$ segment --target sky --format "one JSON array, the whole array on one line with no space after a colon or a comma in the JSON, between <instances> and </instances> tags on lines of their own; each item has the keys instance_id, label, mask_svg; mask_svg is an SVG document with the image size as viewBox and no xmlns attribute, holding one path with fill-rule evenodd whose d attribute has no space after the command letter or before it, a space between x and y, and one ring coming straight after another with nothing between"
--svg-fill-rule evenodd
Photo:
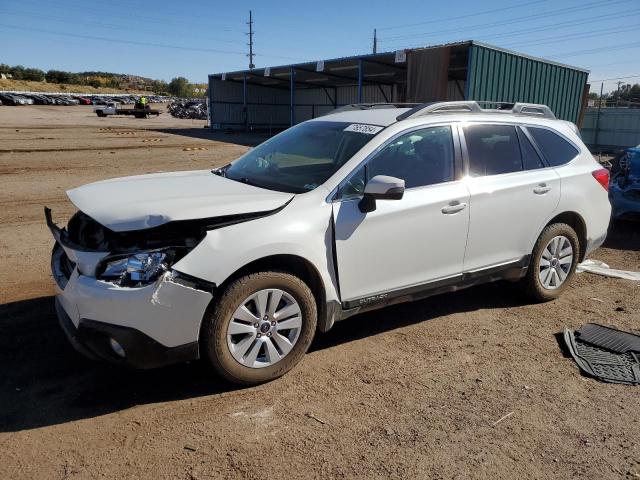
<instances>
[{"instance_id":1,"label":"sky","mask_svg":"<svg viewBox=\"0 0 640 480\"><path fill-rule=\"evenodd\" d=\"M374 27L378 32L378 52L471 39L590 70L591 91L598 91L602 82L606 92L616 88L616 82L640 83L640 0L458 0L454 3L427 0L365 1L328 0L309 2L304 1L186 0L180 2L164 0L1 0L0 5L0 63L73 71L104 71L132 74L167 80L183 75L193 82L205 83L209 74L248 68L248 11L253 10L255 65L261 67L371 53Z\"/></svg>"}]
</instances>

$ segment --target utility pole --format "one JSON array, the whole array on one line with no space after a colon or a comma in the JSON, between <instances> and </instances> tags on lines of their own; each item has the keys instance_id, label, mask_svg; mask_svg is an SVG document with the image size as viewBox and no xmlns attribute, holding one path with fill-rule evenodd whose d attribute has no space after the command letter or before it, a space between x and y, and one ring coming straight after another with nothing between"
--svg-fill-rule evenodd
<instances>
[{"instance_id":1,"label":"utility pole","mask_svg":"<svg viewBox=\"0 0 640 480\"><path fill-rule=\"evenodd\" d=\"M602 102L603 92L603 87L604 83L601 83L600 95L598 103L598 107L597 109L595 126L594 145L597 149L598 145L599 127L600 111Z\"/></svg>"},{"instance_id":2,"label":"utility pole","mask_svg":"<svg viewBox=\"0 0 640 480\"><path fill-rule=\"evenodd\" d=\"M376 54L377 52L377 31L378 30L374 29L373 40L373 54Z\"/></svg>"},{"instance_id":3,"label":"utility pole","mask_svg":"<svg viewBox=\"0 0 640 480\"><path fill-rule=\"evenodd\" d=\"M616 104L616 108L619 104L620 98L620 86L625 82L619 81L617 83L617 89Z\"/></svg>"},{"instance_id":4,"label":"utility pole","mask_svg":"<svg viewBox=\"0 0 640 480\"><path fill-rule=\"evenodd\" d=\"M249 69L251 70L255 68L254 60L253 45L253 34L254 36L253 28L252 11L250 10L249 18L249 22L246 23L249 25L249 30L248 34L249 38L249 54L247 55L249 58Z\"/></svg>"}]
</instances>

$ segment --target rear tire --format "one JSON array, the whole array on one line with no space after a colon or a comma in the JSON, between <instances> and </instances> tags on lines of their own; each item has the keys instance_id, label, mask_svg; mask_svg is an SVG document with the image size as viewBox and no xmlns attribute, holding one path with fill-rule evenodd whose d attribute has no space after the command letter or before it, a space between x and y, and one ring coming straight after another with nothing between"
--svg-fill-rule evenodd
<instances>
[{"instance_id":1,"label":"rear tire","mask_svg":"<svg viewBox=\"0 0 640 480\"><path fill-rule=\"evenodd\" d=\"M534 247L527 274L521 281L521 287L524 294L532 300L539 302L546 302L559 297L572 279L578 262L580 247L577 235L571 226L564 223L557 223L547 226L541 233Z\"/></svg>"},{"instance_id":2,"label":"rear tire","mask_svg":"<svg viewBox=\"0 0 640 480\"><path fill-rule=\"evenodd\" d=\"M103 111L101 110L97 110L99 111L96 111L97 116L100 117L105 117L105 115Z\"/></svg>"},{"instance_id":3,"label":"rear tire","mask_svg":"<svg viewBox=\"0 0 640 480\"><path fill-rule=\"evenodd\" d=\"M270 381L283 375L294 367L303 357L311 344L316 330L317 314L315 299L309 287L299 278L285 272L267 271L246 275L230 283L215 302L213 308L204 318L201 333L201 355L218 374L231 382L242 385L254 385Z\"/></svg>"}]
</instances>

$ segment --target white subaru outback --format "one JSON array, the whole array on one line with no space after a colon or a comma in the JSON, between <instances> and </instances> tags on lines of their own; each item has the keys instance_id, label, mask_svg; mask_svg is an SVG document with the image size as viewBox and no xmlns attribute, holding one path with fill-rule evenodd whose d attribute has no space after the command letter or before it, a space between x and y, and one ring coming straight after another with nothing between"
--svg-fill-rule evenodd
<instances>
[{"instance_id":1,"label":"white subaru outback","mask_svg":"<svg viewBox=\"0 0 640 480\"><path fill-rule=\"evenodd\" d=\"M282 376L302 359L317 331L326 332L336 322L366 310L500 279L519 281L526 292L538 302L556 298L566 288L579 261L604 242L609 220L608 173L594 160L571 123L556 119L546 105L512 104L510 109L484 109L474 102L443 102L406 108L398 105L358 105L297 125L268 140L226 166L212 170L153 174L101 181L68 191L68 196L79 210L64 229L56 226L45 207L46 221L56 240L51 265L58 288L56 307L60 322L75 348L87 356L144 369L203 357L227 380L252 385Z\"/></svg>"}]
</instances>

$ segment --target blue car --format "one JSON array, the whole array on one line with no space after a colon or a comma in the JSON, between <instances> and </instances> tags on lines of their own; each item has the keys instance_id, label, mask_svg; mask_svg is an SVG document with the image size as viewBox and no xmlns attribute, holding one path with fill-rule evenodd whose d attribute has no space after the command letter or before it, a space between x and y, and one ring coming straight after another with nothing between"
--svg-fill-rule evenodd
<instances>
[{"instance_id":1,"label":"blue car","mask_svg":"<svg viewBox=\"0 0 640 480\"><path fill-rule=\"evenodd\" d=\"M615 220L633 220L640 221L640 146L626 149L620 160L619 168L616 173L612 175L609 188L609 196L612 207L612 218Z\"/></svg>"}]
</instances>

